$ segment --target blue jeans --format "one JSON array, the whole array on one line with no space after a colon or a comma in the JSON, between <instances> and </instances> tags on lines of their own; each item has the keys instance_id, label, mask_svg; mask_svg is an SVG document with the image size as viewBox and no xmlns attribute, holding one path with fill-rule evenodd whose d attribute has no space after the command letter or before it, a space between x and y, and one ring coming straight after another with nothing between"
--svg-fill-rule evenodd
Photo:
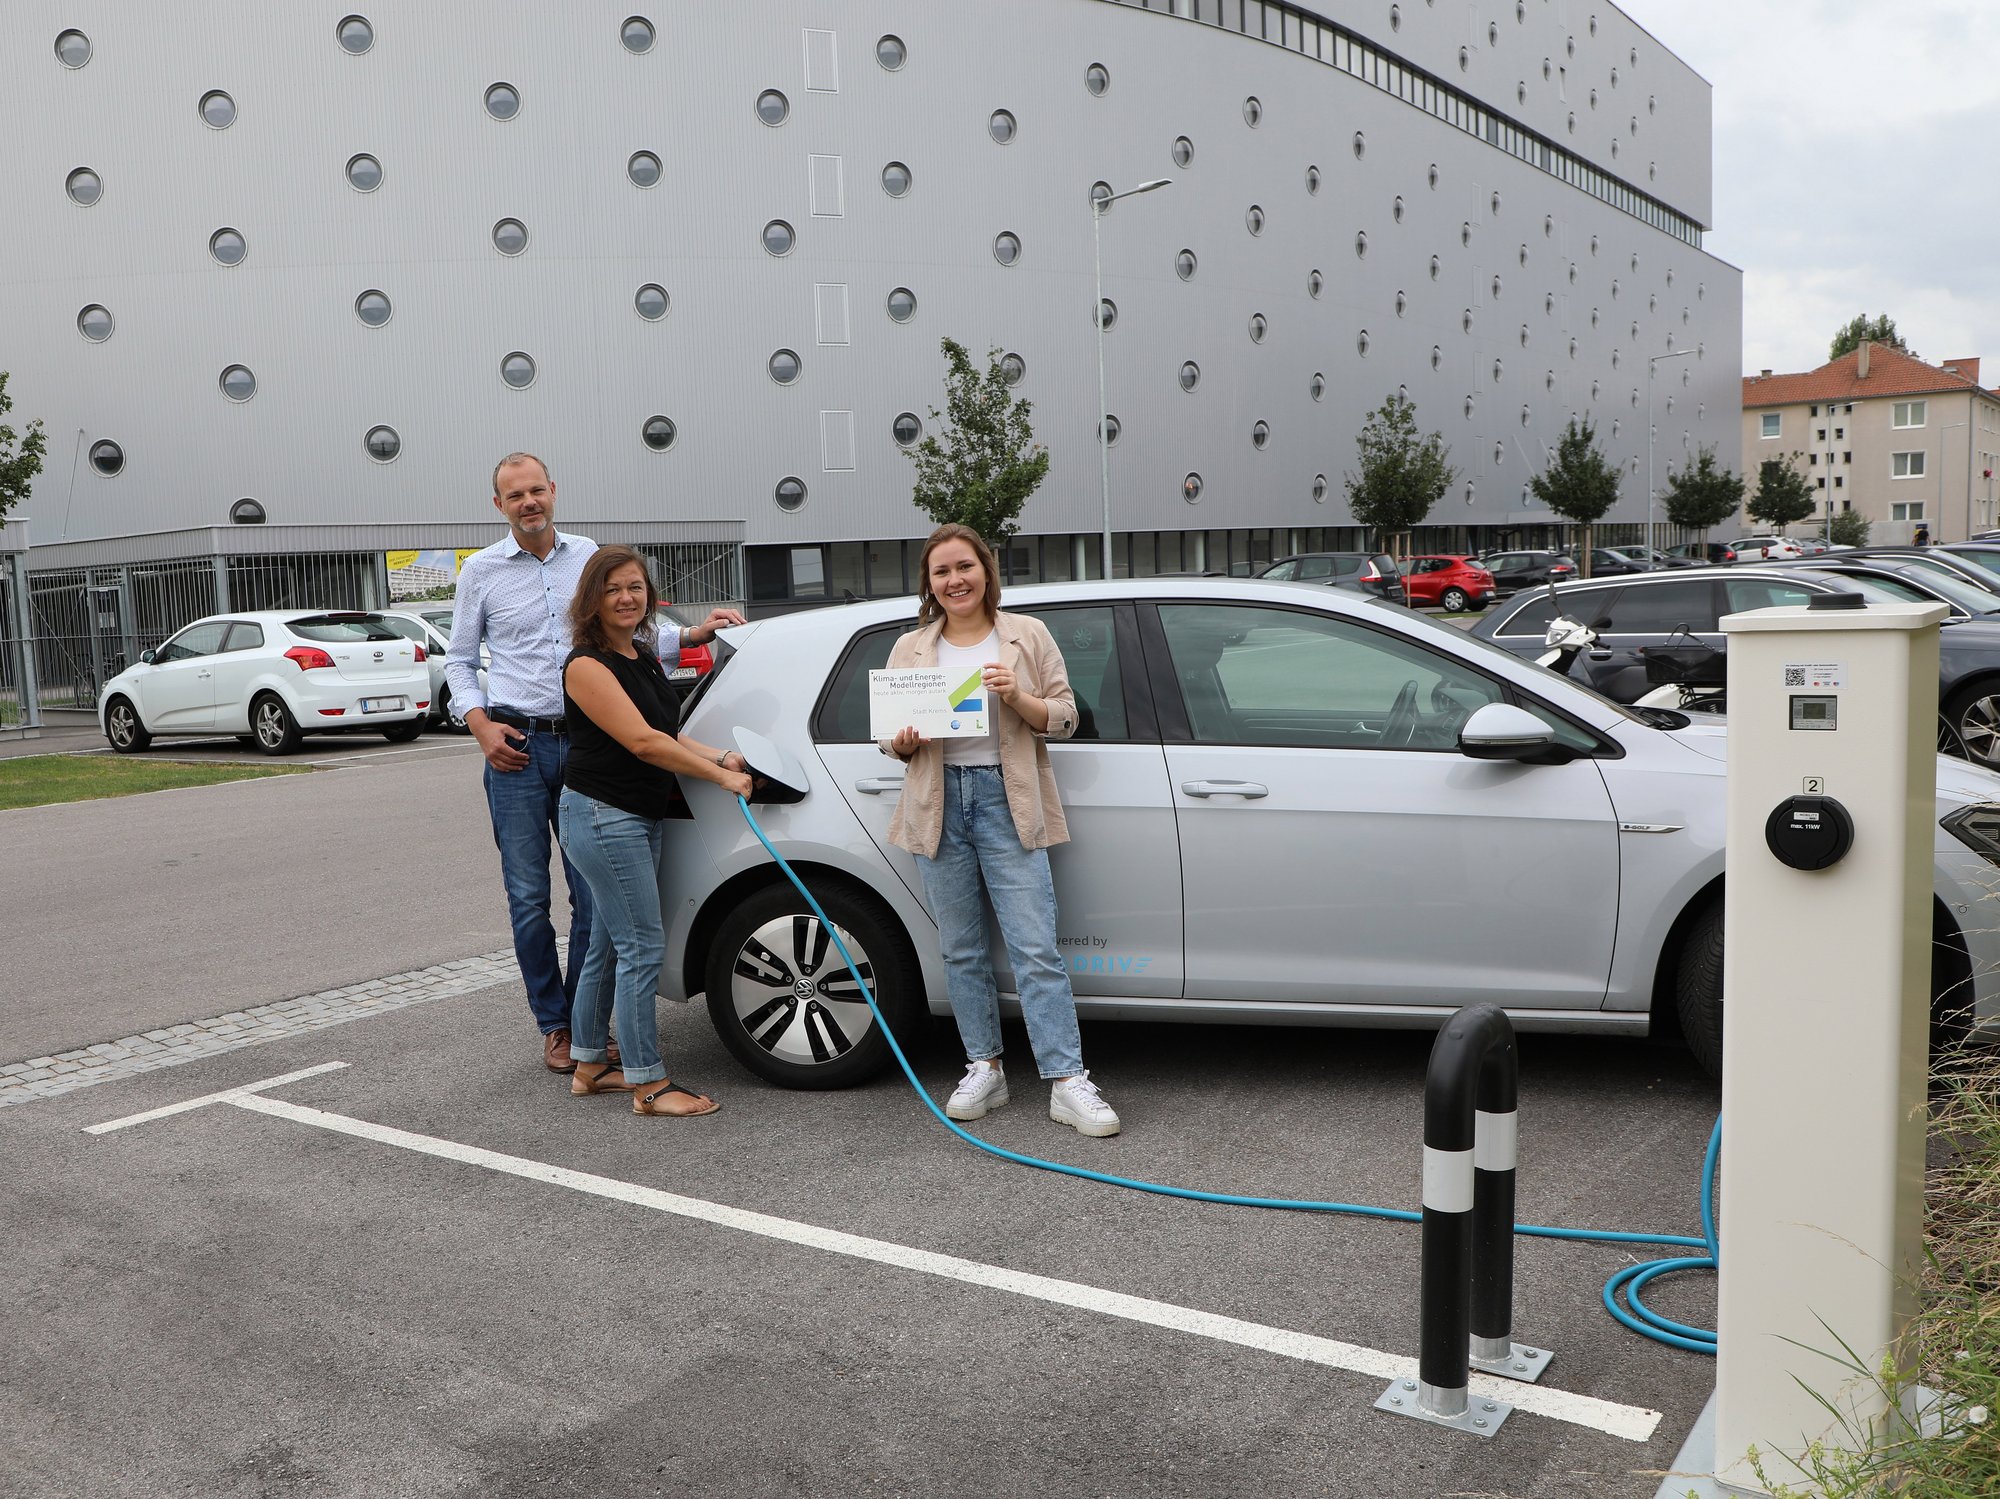
<instances>
[{"instance_id":1,"label":"blue jeans","mask_svg":"<svg viewBox=\"0 0 2000 1499\"><path fill-rule=\"evenodd\" d=\"M1073 991L1057 943L1057 910L1047 851L1025 849L1017 833L998 766L945 766L942 837L935 857L916 856L928 902L939 927L948 994L969 1061L995 1059L1003 1052L999 1007L986 933L987 902L989 898L1011 963L1018 996L1041 1077L1050 1080L1084 1072Z\"/></svg>"},{"instance_id":2,"label":"blue jeans","mask_svg":"<svg viewBox=\"0 0 2000 1499\"><path fill-rule=\"evenodd\" d=\"M658 1047L657 984L666 947L660 896L660 866L664 845L662 823L609 806L573 790L563 791L559 811L562 847L590 887L594 922L570 1020L572 1057L581 1065L606 1061L608 1028L615 1023L624 1077L637 1085L659 1081L667 1076Z\"/></svg>"},{"instance_id":3,"label":"blue jeans","mask_svg":"<svg viewBox=\"0 0 2000 1499\"><path fill-rule=\"evenodd\" d=\"M529 755L529 765L516 772L498 772L488 765L483 778L507 896L516 956L536 1023L543 1033L566 1029L584 955L592 933L592 904L588 887L566 857L563 864L570 902L569 970L566 978L559 960L551 915L552 887L550 872L552 841L568 746L567 737L536 731L513 743Z\"/></svg>"}]
</instances>

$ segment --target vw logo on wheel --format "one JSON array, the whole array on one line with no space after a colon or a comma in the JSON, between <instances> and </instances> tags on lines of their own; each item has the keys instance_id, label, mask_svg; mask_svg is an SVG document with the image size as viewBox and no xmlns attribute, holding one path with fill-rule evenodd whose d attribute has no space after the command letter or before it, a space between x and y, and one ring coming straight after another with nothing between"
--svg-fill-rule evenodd
<instances>
[{"instance_id":1,"label":"vw logo on wheel","mask_svg":"<svg viewBox=\"0 0 2000 1499\"><path fill-rule=\"evenodd\" d=\"M812 978L800 977L793 983L793 991L796 998L801 1001L812 999L817 991L817 986Z\"/></svg>"}]
</instances>

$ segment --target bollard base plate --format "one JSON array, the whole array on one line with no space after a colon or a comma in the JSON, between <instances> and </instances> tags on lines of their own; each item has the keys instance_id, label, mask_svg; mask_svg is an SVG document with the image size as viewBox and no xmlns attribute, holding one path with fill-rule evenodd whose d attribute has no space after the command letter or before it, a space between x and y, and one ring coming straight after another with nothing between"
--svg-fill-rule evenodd
<instances>
[{"instance_id":1,"label":"bollard base plate","mask_svg":"<svg viewBox=\"0 0 2000 1499\"><path fill-rule=\"evenodd\" d=\"M1473 1369L1499 1377L1527 1383L1536 1382L1547 1369L1553 1358L1553 1351L1514 1343L1508 1356L1493 1360L1471 1357L1469 1361Z\"/></svg>"},{"instance_id":2,"label":"bollard base plate","mask_svg":"<svg viewBox=\"0 0 2000 1499\"><path fill-rule=\"evenodd\" d=\"M1494 1434L1514 1408L1509 1404L1471 1397L1464 1412L1455 1416L1447 1416L1424 1409L1420 1404L1418 1382L1414 1380L1398 1380L1393 1382L1374 1404L1375 1409L1486 1437Z\"/></svg>"}]
</instances>

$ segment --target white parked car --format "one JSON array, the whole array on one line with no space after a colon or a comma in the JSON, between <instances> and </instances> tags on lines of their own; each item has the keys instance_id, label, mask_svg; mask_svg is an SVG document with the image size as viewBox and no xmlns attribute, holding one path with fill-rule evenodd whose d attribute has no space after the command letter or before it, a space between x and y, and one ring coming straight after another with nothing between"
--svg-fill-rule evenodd
<instances>
[{"instance_id":1,"label":"white parked car","mask_svg":"<svg viewBox=\"0 0 2000 1499\"><path fill-rule=\"evenodd\" d=\"M1806 555L1804 547L1790 539L1773 535L1759 535L1738 539L1728 544L1736 553L1738 562L1753 562L1795 559Z\"/></svg>"},{"instance_id":2,"label":"white parked car","mask_svg":"<svg viewBox=\"0 0 2000 1499\"><path fill-rule=\"evenodd\" d=\"M464 720L452 711L450 690L445 673L446 657L448 648L450 615L445 612L442 625L433 622L432 616L401 610L384 610L379 614L392 628L423 649L428 659L431 702L430 721L432 726L465 733Z\"/></svg>"},{"instance_id":3,"label":"white parked car","mask_svg":"<svg viewBox=\"0 0 2000 1499\"><path fill-rule=\"evenodd\" d=\"M280 610L217 615L192 623L105 685L98 704L99 724L115 751L142 752L160 735L235 735L271 756L292 753L307 733L378 732L394 743L421 735L432 703L428 651L394 629L382 614L363 612Z\"/></svg>"}]
</instances>

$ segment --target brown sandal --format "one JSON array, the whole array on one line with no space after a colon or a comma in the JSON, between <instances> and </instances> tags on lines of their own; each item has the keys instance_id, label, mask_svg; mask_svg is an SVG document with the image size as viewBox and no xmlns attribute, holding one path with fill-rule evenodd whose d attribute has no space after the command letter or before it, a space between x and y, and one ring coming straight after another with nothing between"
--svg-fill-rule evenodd
<instances>
[{"instance_id":1,"label":"brown sandal","mask_svg":"<svg viewBox=\"0 0 2000 1499\"><path fill-rule=\"evenodd\" d=\"M638 1085L625 1080L623 1073L615 1063L608 1062L597 1064L580 1064L571 1078L571 1091L574 1096L586 1096L604 1092L633 1091Z\"/></svg>"},{"instance_id":2,"label":"brown sandal","mask_svg":"<svg viewBox=\"0 0 2000 1499\"><path fill-rule=\"evenodd\" d=\"M663 1082L647 1093L634 1092L633 1110L636 1114L654 1117L697 1117L714 1113L720 1106L717 1101L670 1082ZM656 1102L671 1094L681 1094L696 1100L700 1106L683 1108L665 1107Z\"/></svg>"}]
</instances>

